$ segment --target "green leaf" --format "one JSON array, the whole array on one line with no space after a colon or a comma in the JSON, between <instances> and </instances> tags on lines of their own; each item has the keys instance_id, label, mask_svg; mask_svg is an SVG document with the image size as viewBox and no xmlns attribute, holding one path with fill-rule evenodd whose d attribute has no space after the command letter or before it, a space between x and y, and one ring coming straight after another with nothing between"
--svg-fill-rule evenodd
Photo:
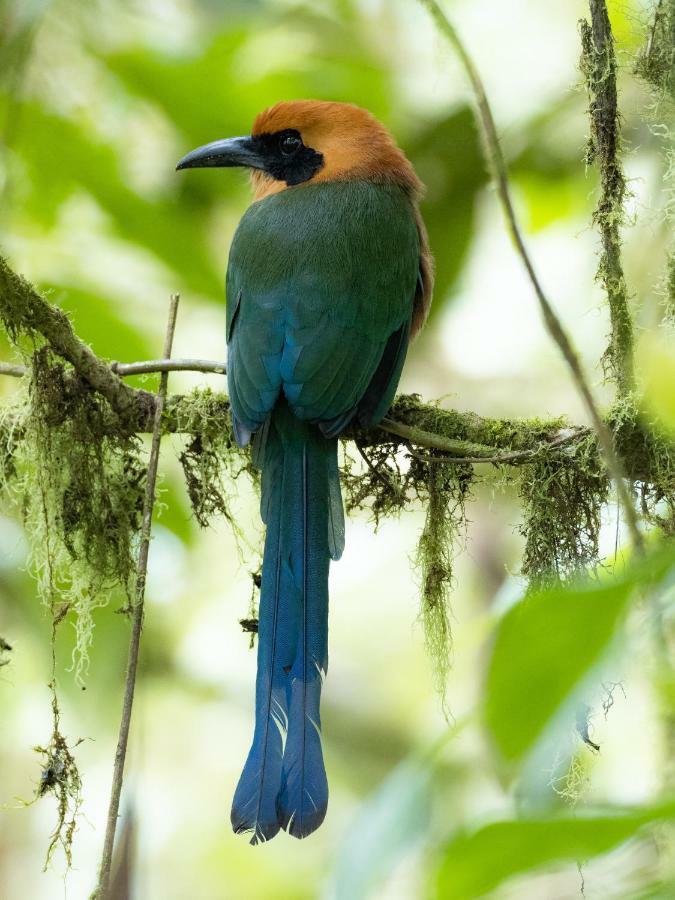
<instances>
[{"instance_id":1,"label":"green leaf","mask_svg":"<svg viewBox=\"0 0 675 900\"><path fill-rule=\"evenodd\" d=\"M639 810L623 811L603 816L510 821L492 823L472 833L461 833L453 838L445 849L438 875L438 895L445 900L461 900L481 896L497 887L507 878L542 866L564 861L582 861L607 852L629 839L645 826L658 821L675 818L675 802Z\"/></svg>"},{"instance_id":2,"label":"green leaf","mask_svg":"<svg viewBox=\"0 0 675 900\"><path fill-rule=\"evenodd\" d=\"M645 559L634 562L622 577L609 578L596 583L585 583L533 593L510 610L500 622L489 665L484 717L495 746L503 760L509 763L520 763L543 734L547 726L575 688L600 660L615 635L636 586L649 584L659 580L675 562L675 549L671 543L658 548Z\"/></svg>"}]
</instances>

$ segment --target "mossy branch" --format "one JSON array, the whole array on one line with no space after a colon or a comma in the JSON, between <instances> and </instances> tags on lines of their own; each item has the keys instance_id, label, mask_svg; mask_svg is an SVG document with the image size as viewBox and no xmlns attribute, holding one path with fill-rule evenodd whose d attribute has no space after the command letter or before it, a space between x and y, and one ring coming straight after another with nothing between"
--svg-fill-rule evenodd
<instances>
[{"instance_id":1,"label":"mossy branch","mask_svg":"<svg viewBox=\"0 0 675 900\"><path fill-rule=\"evenodd\" d=\"M600 175L600 195L593 218L599 230L602 248L597 275L604 287L609 305L611 330L610 341L602 361L615 379L619 396L624 397L634 389L635 384L633 360L633 326L621 256L620 229L624 221L624 202L626 194L626 182L619 156L620 146L619 116L617 94L617 66L610 20L604 0L590 0L591 22L580 20L580 30L582 47L581 68L585 78L590 100L589 111L591 130L586 153L587 165L597 164Z\"/></svg>"},{"instance_id":2,"label":"mossy branch","mask_svg":"<svg viewBox=\"0 0 675 900\"><path fill-rule=\"evenodd\" d=\"M497 465L526 466L542 452L552 450L569 455L590 437L591 431L587 426L572 425L563 418L543 419L503 419L484 417L472 412L441 408L434 403L424 403L418 395L398 395L386 419L378 427L369 429L351 428L345 436L358 442L363 447L392 446L409 450L415 448L441 452L434 459L458 464L479 462ZM118 413L119 419L129 434L153 432L157 400L154 394L125 385L111 367L123 375L184 370L222 374L226 367L222 361L182 359L109 364L95 355L75 334L65 314L53 306L22 278L13 272L0 256L0 314L11 333L18 336L25 326L41 335L53 351L70 362L75 371L72 377L81 379L105 398ZM206 390L190 395L175 394L167 397L163 418L163 433L197 434L229 431L230 407L227 395ZM638 421L620 419L611 412L605 420L625 461L630 480L649 482L653 475L649 457L642 452L651 437ZM30 317L13 317L14 303L7 295L13 291L16 298L17 284L33 309ZM0 374L18 377L31 373L31 367L0 363ZM68 388L68 372L62 374L64 389ZM43 324L59 322L55 330ZM13 424L6 417L5 428ZM56 330L58 337L51 343Z\"/></svg>"},{"instance_id":3,"label":"mossy branch","mask_svg":"<svg viewBox=\"0 0 675 900\"><path fill-rule=\"evenodd\" d=\"M131 433L153 432L157 399L152 393L127 386L119 376L185 370L221 374L225 373L225 364L221 361L187 359L108 363L98 357L75 333L65 313L52 305L26 280L11 270L6 261L0 257L0 315L10 335L15 338L24 333L39 335L55 353L71 364L76 374L106 399ZM391 439L386 434L402 437L402 443L444 452L452 456L491 459L503 451L520 454L506 461L516 464L527 459L527 454L551 442L559 443L570 428L562 419L520 421L483 418L475 414L441 409L435 405L423 403L415 396L397 398L387 419L377 428L365 430L352 429L348 436L357 438L368 447ZM174 395L167 398L162 430L175 433L197 433L217 420L225 424L230 415L229 402L225 395L212 394L196 403L191 396ZM29 374L31 367L11 364L0 364L0 374L17 377ZM577 427L569 430L570 438L587 436L588 429Z\"/></svg>"},{"instance_id":4,"label":"mossy branch","mask_svg":"<svg viewBox=\"0 0 675 900\"><path fill-rule=\"evenodd\" d=\"M0 317L10 337L15 339L22 334L35 339L38 335L47 342L55 353L70 363L86 382L106 399L114 410L122 417L153 408L155 401L152 395L144 391L135 390L124 384L111 368L96 356L88 345L77 337L67 316L63 311L45 301L30 283L11 269L4 258L0 255Z\"/></svg>"}]
</instances>

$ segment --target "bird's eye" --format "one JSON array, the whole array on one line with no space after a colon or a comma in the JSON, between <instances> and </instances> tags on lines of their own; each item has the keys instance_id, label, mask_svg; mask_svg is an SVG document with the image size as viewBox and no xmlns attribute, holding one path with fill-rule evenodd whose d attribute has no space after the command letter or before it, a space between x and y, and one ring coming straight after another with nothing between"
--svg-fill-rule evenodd
<instances>
[{"instance_id":1,"label":"bird's eye","mask_svg":"<svg viewBox=\"0 0 675 900\"><path fill-rule=\"evenodd\" d=\"M302 146L302 141L298 133L290 132L280 136L279 146L281 151L284 156L293 156Z\"/></svg>"}]
</instances>

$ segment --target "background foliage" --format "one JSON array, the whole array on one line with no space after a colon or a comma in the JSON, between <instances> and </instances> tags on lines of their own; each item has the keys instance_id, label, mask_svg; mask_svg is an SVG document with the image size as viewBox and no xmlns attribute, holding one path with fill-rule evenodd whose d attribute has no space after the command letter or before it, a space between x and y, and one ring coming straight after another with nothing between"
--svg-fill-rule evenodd
<instances>
[{"instance_id":1,"label":"background foliage","mask_svg":"<svg viewBox=\"0 0 675 900\"><path fill-rule=\"evenodd\" d=\"M415 509L373 531L365 516L350 520L345 560L333 569L330 672L326 689L325 739L332 794L329 820L310 842L279 840L258 851L228 832L228 806L249 738L255 662L236 620L247 615L260 542L255 501L235 484L240 537L223 521L204 532L193 519L178 463L181 438L171 438L164 450L162 503L153 540L143 670L127 794L135 890L142 897L377 897L577 896L584 877L586 897L667 896L675 887L672 835L673 688L666 665L675 599L672 554L656 549L642 565L615 554L623 539L615 508L608 508L601 537L607 568L596 585L536 593L523 602L517 487L494 477L473 487L466 547L455 569L453 662L447 700L454 721L449 730L438 703L417 617L417 584L408 564L424 515ZM424 211L439 268L433 319L407 364L403 388L488 415L581 414L560 361L545 340L531 293L511 253L486 176L462 78L426 18L410 1L259 2L7 0L0 4L0 239L12 263L71 313L77 332L102 356L129 361L158 355L170 291L183 294L175 355L223 357L223 282L228 241L248 198L246 181L235 173L174 175L174 162L190 148L218 137L246 133L256 111L281 98L316 96L364 104L391 126L429 188ZM550 292L607 400L599 365L609 325L594 276L596 240L589 228L597 184L582 162L588 127L579 81L577 19L587 13L583 2L448 3L476 57L493 99L522 217ZM13 649L3 652L0 680L0 867L3 897L54 897L64 866L57 854L47 874L40 873L55 813L50 795L26 810L14 807L35 793L42 761L30 750L49 738L49 625L28 574L20 521L0 518L0 633ZM669 237L665 113L632 71L651 18L651 3L609 3L618 48L631 229L626 232L625 262L641 339L639 358L646 387L645 406L673 431L672 382L675 358L665 302ZM74 742L83 779L84 804L67 885L70 896L84 896L93 884L107 791L128 627L114 602L98 612L85 692L69 671L74 636L63 629L57 652L63 703L62 727ZM174 390L221 379L175 374ZM1 383L8 400L17 385Z\"/></svg>"}]
</instances>

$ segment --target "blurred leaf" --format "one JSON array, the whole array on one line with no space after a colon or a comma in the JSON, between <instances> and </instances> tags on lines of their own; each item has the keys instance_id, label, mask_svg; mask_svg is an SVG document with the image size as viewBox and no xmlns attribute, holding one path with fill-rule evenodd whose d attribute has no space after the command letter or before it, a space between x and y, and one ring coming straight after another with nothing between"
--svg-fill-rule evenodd
<instances>
[{"instance_id":1,"label":"blurred leaf","mask_svg":"<svg viewBox=\"0 0 675 900\"><path fill-rule=\"evenodd\" d=\"M14 135L13 146L29 169L31 192L24 200L34 218L46 225L52 225L64 200L79 187L90 193L110 217L117 233L126 240L137 243L156 255L170 268L180 273L180 279L196 292L221 298L223 272L214 266L208 254L207 219L197 211L179 210L176 203L168 201L150 202L128 188L120 174L116 155L112 149L96 141L74 122L46 113L37 104L27 104L22 107L18 134Z\"/></svg>"},{"instance_id":2,"label":"blurred leaf","mask_svg":"<svg viewBox=\"0 0 675 900\"><path fill-rule=\"evenodd\" d=\"M569 220L574 217L576 211L584 208L588 203L588 185L580 174L569 177L561 177L554 180L540 176L536 173L528 173L520 176L514 183L523 192L527 206L527 230L532 233L542 230L554 223L565 219Z\"/></svg>"},{"instance_id":3,"label":"blurred leaf","mask_svg":"<svg viewBox=\"0 0 675 900\"><path fill-rule=\"evenodd\" d=\"M108 360L131 361L147 359L157 356L157 347L153 348L150 340L136 328L115 313L116 304L114 299L102 297L76 287L46 283L41 283L40 288L51 296L48 298L69 313L79 337L92 346L97 355Z\"/></svg>"},{"instance_id":4,"label":"blurred leaf","mask_svg":"<svg viewBox=\"0 0 675 900\"><path fill-rule=\"evenodd\" d=\"M517 763L526 756L573 690L600 660L613 638L635 588L639 585L646 586L661 579L675 562L675 547L667 544L653 551L646 559L634 562L622 577L608 578L596 583L582 583L533 593L507 612L499 625L488 671L485 710L485 721L498 752L506 762Z\"/></svg>"},{"instance_id":5,"label":"blurred leaf","mask_svg":"<svg viewBox=\"0 0 675 900\"><path fill-rule=\"evenodd\" d=\"M644 809L602 816L512 821L492 823L471 834L462 833L453 838L445 850L438 877L438 896L446 900L464 900L486 894L511 876L559 861L582 861L607 852L627 840L644 827L656 821L675 818L675 802Z\"/></svg>"},{"instance_id":6,"label":"blurred leaf","mask_svg":"<svg viewBox=\"0 0 675 900\"><path fill-rule=\"evenodd\" d=\"M644 40L644 7L633 0L608 0L607 5L611 23L614 40L619 44L622 54L629 50L634 51L641 47Z\"/></svg>"},{"instance_id":7,"label":"blurred leaf","mask_svg":"<svg viewBox=\"0 0 675 900\"><path fill-rule=\"evenodd\" d=\"M370 107L376 114L384 115L389 106L390 83L385 70L362 47L356 30L302 9L271 19L269 11L244 27L220 32L198 56L180 57L155 52L145 47L108 55L105 60L108 67L121 79L128 90L156 104L194 144L248 132L256 113L278 101L318 96L323 99L348 100ZM283 33L275 37L298 47L297 53L289 49L282 65L271 64L261 53L258 76L253 58L256 52L264 51L263 43L267 36L274 60L275 26L283 24ZM247 55L252 58L247 66Z\"/></svg>"},{"instance_id":8,"label":"blurred leaf","mask_svg":"<svg viewBox=\"0 0 675 900\"><path fill-rule=\"evenodd\" d=\"M360 900L369 896L374 885L392 871L413 844L422 840L429 823L433 766L429 759L410 759L398 766L371 797L359 808L357 817L348 829L346 838L338 855L334 879L328 895L336 900Z\"/></svg>"},{"instance_id":9,"label":"blurred leaf","mask_svg":"<svg viewBox=\"0 0 675 900\"><path fill-rule=\"evenodd\" d=\"M49 0L35 0L31 3L3 0L0 4L0 58L2 62L0 69L0 83L9 84L12 90L17 90L21 80L25 66L29 58L35 36L43 15L49 4Z\"/></svg>"},{"instance_id":10,"label":"blurred leaf","mask_svg":"<svg viewBox=\"0 0 675 900\"><path fill-rule=\"evenodd\" d=\"M422 213L429 232L430 242L436 265L435 302L431 309L432 319L442 310L463 267L474 233L474 212L477 193L487 181L487 175L483 165L476 162L482 158L473 114L468 107L463 107L449 117L438 122L415 137L406 148L417 171L428 189L422 205Z\"/></svg>"},{"instance_id":11,"label":"blurred leaf","mask_svg":"<svg viewBox=\"0 0 675 900\"><path fill-rule=\"evenodd\" d=\"M181 476L170 473L161 481L158 497L159 503L156 507L156 517L158 522L187 544L191 544L198 534L198 530L190 506L184 481Z\"/></svg>"},{"instance_id":12,"label":"blurred leaf","mask_svg":"<svg viewBox=\"0 0 675 900\"><path fill-rule=\"evenodd\" d=\"M675 432L675 355L675 342L672 337L668 340L664 337L646 334L640 342L638 349L638 363L643 379L643 405L664 427Z\"/></svg>"},{"instance_id":13,"label":"blurred leaf","mask_svg":"<svg viewBox=\"0 0 675 900\"><path fill-rule=\"evenodd\" d=\"M333 877L327 894L334 900L358 900L372 895L376 885L388 876L415 847L424 845L431 820L432 800L438 800L441 784L455 781L458 777L456 769L450 771L440 755L444 747L462 731L470 720L466 718L456 722L427 748L412 755L397 766L359 809L339 851Z\"/></svg>"}]
</instances>

